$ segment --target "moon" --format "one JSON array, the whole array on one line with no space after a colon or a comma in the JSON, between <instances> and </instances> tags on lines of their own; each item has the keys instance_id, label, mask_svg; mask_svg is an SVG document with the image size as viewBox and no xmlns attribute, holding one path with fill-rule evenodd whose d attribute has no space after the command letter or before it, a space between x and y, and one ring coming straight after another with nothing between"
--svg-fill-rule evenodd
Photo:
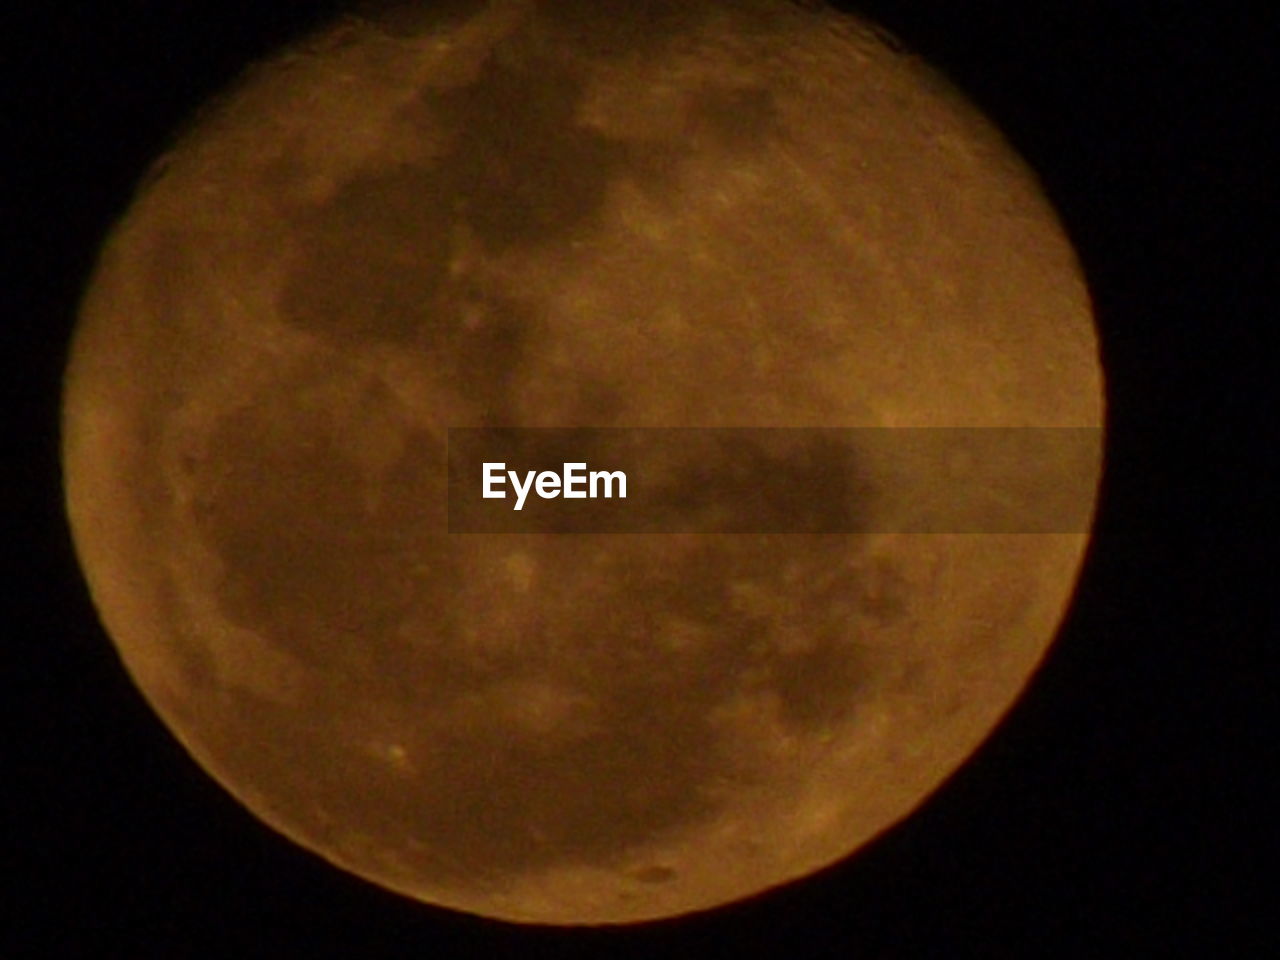
<instances>
[{"instance_id":1,"label":"moon","mask_svg":"<svg viewBox=\"0 0 1280 960\"><path fill-rule=\"evenodd\" d=\"M104 246L83 303L63 386L65 500L79 557L100 617L137 687L195 760L262 821L333 864L396 892L439 906L514 922L622 924L710 909L803 877L850 854L912 812L973 753L1024 690L1068 606L1089 532L911 532L876 515L874 485L857 532L451 534L443 467L452 427L1088 428L1097 432L1087 458L1046 483L1083 482L1092 500L1101 467L1102 378L1087 291L1073 253L1031 170L948 83L869 25L810 3L498 0L407 6L345 17L254 68L197 118L153 168Z\"/></svg>"}]
</instances>

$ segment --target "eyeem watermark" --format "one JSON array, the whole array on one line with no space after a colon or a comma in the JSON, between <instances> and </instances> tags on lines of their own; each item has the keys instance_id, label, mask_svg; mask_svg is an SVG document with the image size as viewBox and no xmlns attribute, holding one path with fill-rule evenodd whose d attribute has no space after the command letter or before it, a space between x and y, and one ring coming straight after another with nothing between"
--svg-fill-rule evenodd
<instances>
[{"instance_id":1,"label":"eyeem watermark","mask_svg":"<svg viewBox=\"0 0 1280 960\"><path fill-rule=\"evenodd\" d=\"M789 534L940 533L1067 533L1089 531L1102 459L1102 434L1098 428L543 428L504 427L498 428L450 428L447 437L447 530L452 533L640 533Z\"/></svg>"},{"instance_id":2,"label":"eyeem watermark","mask_svg":"<svg viewBox=\"0 0 1280 960\"><path fill-rule=\"evenodd\" d=\"M507 499L507 492L504 487L508 479L515 493L514 511L522 510L531 488L541 499L548 500L562 496L566 499L583 499L612 498L616 495L620 500L627 497L627 477L624 471L588 471L586 462L565 462L560 474L547 470L541 472L530 470L525 472L523 484L518 470L506 470L506 462L484 462L482 493L483 499Z\"/></svg>"}]
</instances>

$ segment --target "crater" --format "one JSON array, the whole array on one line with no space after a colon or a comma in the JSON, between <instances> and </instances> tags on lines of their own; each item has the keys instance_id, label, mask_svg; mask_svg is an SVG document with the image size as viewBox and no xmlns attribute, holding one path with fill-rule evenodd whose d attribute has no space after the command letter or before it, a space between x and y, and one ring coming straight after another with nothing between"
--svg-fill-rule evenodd
<instances>
[{"instance_id":1,"label":"crater","mask_svg":"<svg viewBox=\"0 0 1280 960\"><path fill-rule=\"evenodd\" d=\"M583 232L603 205L608 186L625 173L626 150L575 120L585 82L551 57L504 58L495 54L486 61L475 84L427 95L426 103L408 109L429 109L452 131L450 151L439 163L443 189L453 212L467 225L490 255L562 241Z\"/></svg>"},{"instance_id":2,"label":"crater","mask_svg":"<svg viewBox=\"0 0 1280 960\"><path fill-rule=\"evenodd\" d=\"M690 112L692 130L709 134L712 142L734 153L747 150L757 150L783 133L774 93L765 87L711 88L698 94L693 100Z\"/></svg>"},{"instance_id":3,"label":"crater","mask_svg":"<svg viewBox=\"0 0 1280 960\"><path fill-rule=\"evenodd\" d=\"M205 459L193 477L192 519L201 538L222 564L216 590L217 605L230 622L269 638L309 666L333 666L364 661L416 600L424 582L415 570L430 562L438 571L448 567L439 556L447 541L430 533L443 525L433 514L442 495L443 455L434 441L404 425L392 394L376 380L346 380L321 364L282 378L214 424ZM399 439L399 445L369 445L369 438L380 430Z\"/></svg>"},{"instance_id":4,"label":"crater","mask_svg":"<svg viewBox=\"0 0 1280 960\"><path fill-rule=\"evenodd\" d=\"M642 883L653 884L660 884L669 882L677 876L677 871L670 867L661 865L651 865L634 870L630 875Z\"/></svg>"},{"instance_id":5,"label":"crater","mask_svg":"<svg viewBox=\"0 0 1280 960\"><path fill-rule=\"evenodd\" d=\"M650 0L644 4L643 15L637 16L633 5L595 0L548 0L538 6L538 19L552 27L556 34L569 42L573 49L604 58L658 56L668 48L694 34L708 19L712 6L700 0Z\"/></svg>"},{"instance_id":6,"label":"crater","mask_svg":"<svg viewBox=\"0 0 1280 960\"><path fill-rule=\"evenodd\" d=\"M293 233L302 239L302 256L288 276L280 295L279 312L285 321L325 337L351 344L366 342L409 343L422 331L438 330L445 322L438 301L449 263L451 229L441 197L442 183L425 168L408 167L396 170L361 174L343 185L329 202L300 214Z\"/></svg>"},{"instance_id":7,"label":"crater","mask_svg":"<svg viewBox=\"0 0 1280 960\"><path fill-rule=\"evenodd\" d=\"M874 491L860 476L859 458L840 431L805 430L787 431L691 431L678 448L669 440L663 445L668 456L648 467L660 490L652 499L657 529L709 529L732 533L792 533L843 534L864 532L874 508Z\"/></svg>"}]
</instances>

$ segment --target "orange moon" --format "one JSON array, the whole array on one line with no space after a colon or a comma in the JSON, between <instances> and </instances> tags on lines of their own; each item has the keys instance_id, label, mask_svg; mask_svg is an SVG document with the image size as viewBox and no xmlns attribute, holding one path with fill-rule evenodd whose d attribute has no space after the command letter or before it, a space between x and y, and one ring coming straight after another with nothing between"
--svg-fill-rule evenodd
<instances>
[{"instance_id":1,"label":"orange moon","mask_svg":"<svg viewBox=\"0 0 1280 960\"><path fill-rule=\"evenodd\" d=\"M1069 603L1089 533L913 533L880 522L857 534L449 534L441 473L449 427L1101 427L1102 379L1088 296L1074 255L1036 181L994 129L939 77L856 19L780 0L646 2L496 0L411 6L380 17L349 17L251 70L158 161L102 250L73 341L63 405L66 502L78 553L99 614L135 684L195 760L262 821L334 864L412 898L493 918L560 924L628 923L712 908L801 877L845 857L910 813L977 748L1027 685ZM1099 440L1069 480L1095 490L1102 458Z\"/></svg>"}]
</instances>

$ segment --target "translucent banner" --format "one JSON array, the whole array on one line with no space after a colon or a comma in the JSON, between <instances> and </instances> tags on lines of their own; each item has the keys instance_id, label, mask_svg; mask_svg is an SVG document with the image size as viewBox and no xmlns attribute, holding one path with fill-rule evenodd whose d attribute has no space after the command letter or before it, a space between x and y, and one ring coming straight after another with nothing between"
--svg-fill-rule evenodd
<instances>
[{"instance_id":1,"label":"translucent banner","mask_svg":"<svg viewBox=\"0 0 1280 960\"><path fill-rule=\"evenodd\" d=\"M1102 458L1102 431L1097 428L556 428L450 429L448 439L448 523L450 533L1061 533L1089 530Z\"/></svg>"}]
</instances>

